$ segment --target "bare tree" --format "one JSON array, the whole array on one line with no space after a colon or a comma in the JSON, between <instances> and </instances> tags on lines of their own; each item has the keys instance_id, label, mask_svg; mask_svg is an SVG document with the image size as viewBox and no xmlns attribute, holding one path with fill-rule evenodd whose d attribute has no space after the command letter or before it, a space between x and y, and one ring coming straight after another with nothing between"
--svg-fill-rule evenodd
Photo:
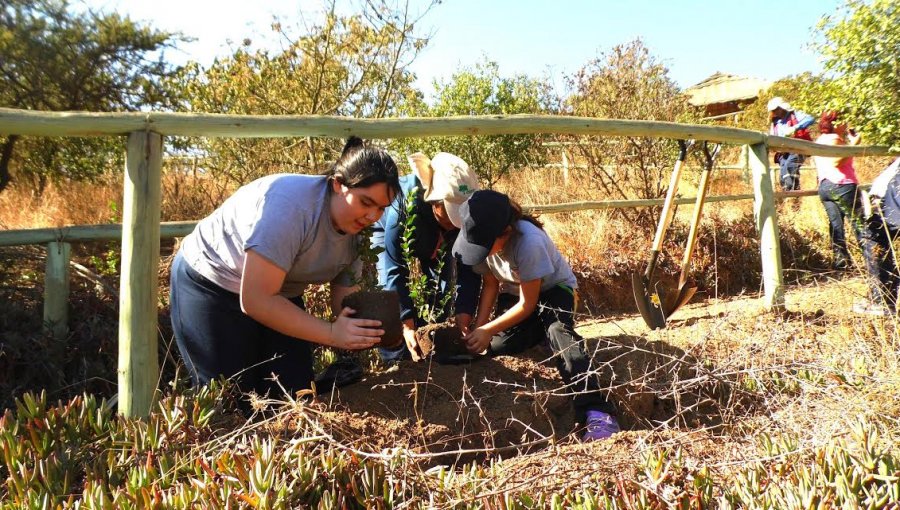
<instances>
[{"instance_id":1,"label":"bare tree","mask_svg":"<svg viewBox=\"0 0 900 510\"><path fill-rule=\"evenodd\" d=\"M568 102L569 111L574 115L618 119L673 121L689 121L690 110L686 99L668 75L668 69L656 60L639 39L616 47L585 65L571 80L570 85L574 91ZM608 138L592 136L578 139L572 153L588 165L590 177L594 185L612 199L657 198L665 194L669 174L678 148L674 141L644 137ZM658 218L658 211L647 209L621 209L617 211L631 222L654 223Z\"/></svg>"}]
</instances>

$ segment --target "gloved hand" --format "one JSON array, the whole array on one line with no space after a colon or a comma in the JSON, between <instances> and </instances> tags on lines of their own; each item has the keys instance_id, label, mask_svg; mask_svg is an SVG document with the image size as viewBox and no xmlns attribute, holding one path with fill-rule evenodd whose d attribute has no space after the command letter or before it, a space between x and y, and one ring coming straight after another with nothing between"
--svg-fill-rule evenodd
<instances>
[{"instance_id":1,"label":"gloved hand","mask_svg":"<svg viewBox=\"0 0 900 510\"><path fill-rule=\"evenodd\" d=\"M794 133L795 133L796 129L795 127L788 127L782 134L783 137L793 137Z\"/></svg>"}]
</instances>

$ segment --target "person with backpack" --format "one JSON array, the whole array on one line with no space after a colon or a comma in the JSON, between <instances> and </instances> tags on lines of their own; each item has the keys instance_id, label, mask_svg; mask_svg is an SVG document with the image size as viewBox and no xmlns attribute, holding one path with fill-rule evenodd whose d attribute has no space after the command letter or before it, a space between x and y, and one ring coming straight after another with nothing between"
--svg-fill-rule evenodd
<instances>
[{"instance_id":1,"label":"person with backpack","mask_svg":"<svg viewBox=\"0 0 900 510\"><path fill-rule=\"evenodd\" d=\"M768 102L767 107L769 114L770 127L769 131L771 135L793 138L810 141L812 140L808 129L815 121L814 117L803 112L795 109L781 97L774 97ZM804 156L796 153L790 153L776 152L774 156L774 162L780 166L780 183L783 191L791 191L800 189L800 168L804 160Z\"/></svg>"},{"instance_id":2,"label":"person with backpack","mask_svg":"<svg viewBox=\"0 0 900 510\"><path fill-rule=\"evenodd\" d=\"M608 438L620 430L613 406L601 394L598 381L590 368L590 359L585 352L583 339L574 331L575 293L577 281L570 267L537 219L522 212L521 207L506 195L492 190L475 191L460 207L461 230L453 247L453 255L482 275L482 288L474 325L465 337L466 347L472 354L486 352L489 356L514 355L541 343L549 343L560 374L569 391L575 392L572 402L577 420L586 426L582 439L588 441Z\"/></svg>"}]
</instances>

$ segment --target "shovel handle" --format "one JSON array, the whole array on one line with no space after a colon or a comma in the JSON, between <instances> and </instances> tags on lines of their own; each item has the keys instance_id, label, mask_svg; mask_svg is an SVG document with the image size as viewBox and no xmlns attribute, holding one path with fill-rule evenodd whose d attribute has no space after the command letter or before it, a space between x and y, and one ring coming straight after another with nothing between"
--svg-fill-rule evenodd
<instances>
[{"instance_id":1,"label":"shovel handle","mask_svg":"<svg viewBox=\"0 0 900 510\"><path fill-rule=\"evenodd\" d=\"M688 238L685 249L682 264L682 268L679 279L679 287L683 287L687 280L687 276L690 271L690 260L697 241L699 225L709 186L709 180L714 163L715 158L718 153L720 145L716 145L711 153L706 142L704 142L704 151L706 158L706 164L702 173L699 185Z\"/></svg>"},{"instance_id":2,"label":"shovel handle","mask_svg":"<svg viewBox=\"0 0 900 510\"><path fill-rule=\"evenodd\" d=\"M670 224L674 214L674 200L677 190L683 165L686 158L688 143L683 140L679 140L679 155L674 167L664 202L663 208L658 226L651 249L658 253L661 249L666 231Z\"/></svg>"}]
</instances>

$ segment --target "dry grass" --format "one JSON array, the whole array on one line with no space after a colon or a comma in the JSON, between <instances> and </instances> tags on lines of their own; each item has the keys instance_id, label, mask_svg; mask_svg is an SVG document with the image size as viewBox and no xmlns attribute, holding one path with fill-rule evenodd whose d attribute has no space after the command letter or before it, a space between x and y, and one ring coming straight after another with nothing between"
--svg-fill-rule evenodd
<instances>
[{"instance_id":1,"label":"dry grass","mask_svg":"<svg viewBox=\"0 0 900 510\"><path fill-rule=\"evenodd\" d=\"M88 225L120 222L123 196L122 175L114 175L94 183L69 182L48 184L43 193L38 195L26 186L13 185L0 194L0 229L19 229L55 227L69 225ZM234 191L234 186L222 185L200 175L179 171L164 171L162 179L162 191L161 220L168 221L197 220L207 215Z\"/></svg>"},{"instance_id":2,"label":"dry grass","mask_svg":"<svg viewBox=\"0 0 900 510\"><path fill-rule=\"evenodd\" d=\"M110 223L121 221L122 187L121 182L85 183L49 184L42 195L37 196L29 189L14 185L0 194L0 217L2 221L1 227L5 229L20 229L54 227L69 225L84 225Z\"/></svg>"}]
</instances>

